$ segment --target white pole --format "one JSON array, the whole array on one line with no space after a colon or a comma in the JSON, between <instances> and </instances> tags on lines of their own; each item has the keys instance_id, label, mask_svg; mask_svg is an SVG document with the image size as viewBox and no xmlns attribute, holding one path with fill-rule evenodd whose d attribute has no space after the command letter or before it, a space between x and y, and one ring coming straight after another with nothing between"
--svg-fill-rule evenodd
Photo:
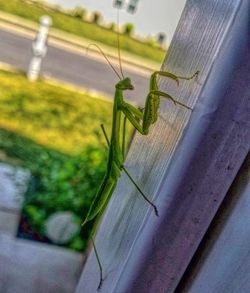
<instances>
[{"instance_id":1,"label":"white pole","mask_svg":"<svg viewBox=\"0 0 250 293\"><path fill-rule=\"evenodd\" d=\"M40 26L36 37L32 45L33 56L30 63L28 71L27 76L29 80L33 81L37 80L40 72L42 59L46 56L47 50L47 43L49 27L51 26L52 22L52 21L51 17L45 15L40 18Z\"/></svg>"}]
</instances>

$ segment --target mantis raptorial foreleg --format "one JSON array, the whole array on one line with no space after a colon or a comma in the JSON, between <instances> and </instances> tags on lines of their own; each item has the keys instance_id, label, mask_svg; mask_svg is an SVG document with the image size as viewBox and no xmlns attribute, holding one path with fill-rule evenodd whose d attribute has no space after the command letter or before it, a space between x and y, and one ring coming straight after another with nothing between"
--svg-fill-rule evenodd
<instances>
[{"instance_id":1,"label":"mantis raptorial foreleg","mask_svg":"<svg viewBox=\"0 0 250 293\"><path fill-rule=\"evenodd\" d=\"M157 113L160 101L160 97L166 98L172 101L175 105L179 105L189 110L192 110L192 108L178 101L168 94L158 90L157 79L156 81L157 75L161 76L168 77L174 80L179 84L179 79L189 80L195 77L199 73L197 72L190 77L179 77L175 75L168 72L161 71L157 71L152 74L150 80L150 89L148 94L143 112L129 103L125 102L122 103L121 112L122 110L124 114L139 132L144 135L148 134L149 128L157 119Z\"/></svg>"}]
</instances>

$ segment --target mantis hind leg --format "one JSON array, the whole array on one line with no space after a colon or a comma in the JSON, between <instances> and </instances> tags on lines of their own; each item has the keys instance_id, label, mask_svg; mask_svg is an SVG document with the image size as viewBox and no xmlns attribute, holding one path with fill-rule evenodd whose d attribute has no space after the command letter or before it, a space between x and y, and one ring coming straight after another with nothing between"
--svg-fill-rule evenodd
<instances>
[{"instance_id":1,"label":"mantis hind leg","mask_svg":"<svg viewBox=\"0 0 250 293\"><path fill-rule=\"evenodd\" d=\"M144 193L141 188L140 188L132 177L124 166L122 166L122 170L123 169L125 173L131 181L135 186L136 188L142 196L153 208L156 216L159 216L158 210L156 206Z\"/></svg>"},{"instance_id":2,"label":"mantis hind leg","mask_svg":"<svg viewBox=\"0 0 250 293\"><path fill-rule=\"evenodd\" d=\"M95 219L95 223L93 228L92 229L90 236L90 240L92 244L96 260L98 265L100 277L99 275L99 283L97 289L97 291L99 291L102 285L103 281L103 268L100 257L99 256L98 250L95 243L94 238L94 234L95 236L97 228L99 221L99 220L102 216L103 212L105 209L108 203L108 200L103 207L101 212L99 213ZM115 185L114 184L111 191L111 195L112 194L115 187Z\"/></svg>"},{"instance_id":3,"label":"mantis hind leg","mask_svg":"<svg viewBox=\"0 0 250 293\"><path fill-rule=\"evenodd\" d=\"M91 242L93 246L96 259L98 264L100 275L99 283L97 289L97 290L101 290L100 289L102 285L103 279L103 270L99 256L93 237L91 235L90 240L91 238Z\"/></svg>"}]
</instances>

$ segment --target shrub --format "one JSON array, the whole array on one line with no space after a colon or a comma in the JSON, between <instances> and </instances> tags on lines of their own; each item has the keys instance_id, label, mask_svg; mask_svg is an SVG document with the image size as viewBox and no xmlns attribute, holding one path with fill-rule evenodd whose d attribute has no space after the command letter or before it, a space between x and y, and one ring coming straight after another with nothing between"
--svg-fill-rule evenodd
<instances>
[{"instance_id":1,"label":"shrub","mask_svg":"<svg viewBox=\"0 0 250 293\"><path fill-rule=\"evenodd\" d=\"M163 47L165 40L166 42L166 34L164 33L159 33L157 37L157 41L161 47L162 45Z\"/></svg>"},{"instance_id":2,"label":"shrub","mask_svg":"<svg viewBox=\"0 0 250 293\"><path fill-rule=\"evenodd\" d=\"M116 30L116 23L113 22L109 24L109 27L108 25L109 30L114 31Z\"/></svg>"},{"instance_id":3,"label":"shrub","mask_svg":"<svg viewBox=\"0 0 250 293\"><path fill-rule=\"evenodd\" d=\"M123 34L124 33L126 35L131 36L134 31L134 25L131 23L126 23L124 26Z\"/></svg>"},{"instance_id":4,"label":"shrub","mask_svg":"<svg viewBox=\"0 0 250 293\"><path fill-rule=\"evenodd\" d=\"M145 41L145 43L149 45L154 48L159 48L159 44L154 37L150 36L148 36Z\"/></svg>"},{"instance_id":5,"label":"shrub","mask_svg":"<svg viewBox=\"0 0 250 293\"><path fill-rule=\"evenodd\" d=\"M100 130L100 123L107 125L107 132L110 133L112 106L110 102L94 99L86 93L81 93L41 81L34 83L28 83L25 75L14 72L0 71L0 152L5 154L9 160L30 170L34 178L26 195L23 210L23 217L29 229L35 235L36 239L46 239L44 226L47 218L58 211L72 211L80 223L86 215L106 169L106 159L107 151L104 138ZM80 250L84 248L91 227L89 224L65 246ZM23 228L21 235L26 238L29 233L25 233Z\"/></svg>"}]
</instances>

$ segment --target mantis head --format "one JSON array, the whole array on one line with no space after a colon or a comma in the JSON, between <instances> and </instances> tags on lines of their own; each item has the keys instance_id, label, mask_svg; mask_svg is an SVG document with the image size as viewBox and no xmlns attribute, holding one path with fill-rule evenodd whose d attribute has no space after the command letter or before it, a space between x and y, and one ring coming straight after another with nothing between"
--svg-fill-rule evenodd
<instances>
[{"instance_id":1,"label":"mantis head","mask_svg":"<svg viewBox=\"0 0 250 293\"><path fill-rule=\"evenodd\" d=\"M121 80L116 84L116 88L122 90L133 90L134 88L134 87L131 82L131 79L129 78L125 78Z\"/></svg>"}]
</instances>

